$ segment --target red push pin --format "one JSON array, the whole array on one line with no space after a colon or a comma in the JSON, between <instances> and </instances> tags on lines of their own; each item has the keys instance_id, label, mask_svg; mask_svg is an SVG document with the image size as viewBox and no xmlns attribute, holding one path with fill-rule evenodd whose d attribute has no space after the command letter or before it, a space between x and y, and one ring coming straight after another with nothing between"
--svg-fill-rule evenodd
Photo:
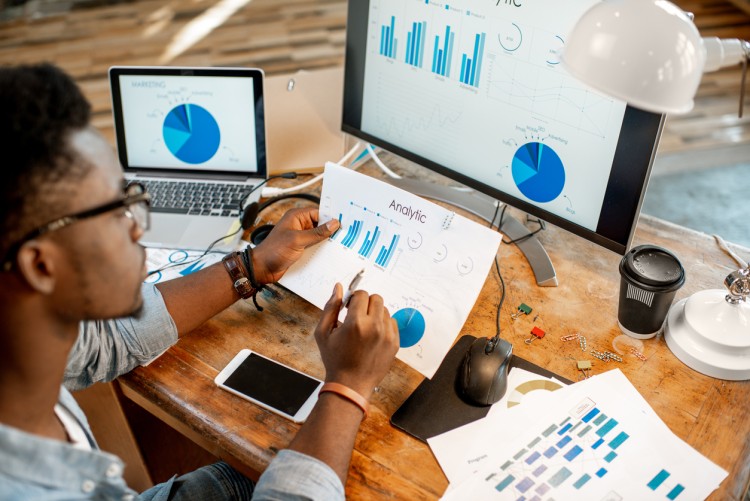
<instances>
[{"instance_id":1,"label":"red push pin","mask_svg":"<svg viewBox=\"0 0 750 501\"><path fill-rule=\"evenodd\" d=\"M531 337L524 342L527 344L531 344L534 339L534 338L541 339L546 335L545 331L536 326L534 326L530 333L531 333Z\"/></svg>"}]
</instances>

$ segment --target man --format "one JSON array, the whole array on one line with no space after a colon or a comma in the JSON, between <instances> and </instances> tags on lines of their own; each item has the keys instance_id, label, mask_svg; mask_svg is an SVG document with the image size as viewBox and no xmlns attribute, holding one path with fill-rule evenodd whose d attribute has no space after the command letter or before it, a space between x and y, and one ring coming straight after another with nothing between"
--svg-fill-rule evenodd
<instances>
[{"instance_id":1,"label":"man","mask_svg":"<svg viewBox=\"0 0 750 501\"><path fill-rule=\"evenodd\" d=\"M307 247L321 241L338 228L337 220L317 226L317 210L296 210L286 214L266 240L250 256L252 267L233 261L244 282L238 284L221 263L180 279L153 286L145 284L145 251L137 242L147 227L147 195L136 185L126 186L119 165L110 147L89 124L90 106L70 78L51 65L0 68L0 143L4 155L0 188L0 414L0 499L132 499L139 495L125 486L120 459L98 450L85 418L68 391L109 380L153 359L188 332L239 299L243 283L275 283ZM255 486L254 498L341 498L355 437L370 394L388 370L398 348L397 329L380 297L357 291L351 299L346 321L336 325L343 294L338 283L314 332L326 370L326 381L336 383L334 391L322 393L310 416L288 449L280 452ZM141 494L142 499L207 499L248 498L253 489L252 483L221 462L161 484Z\"/></svg>"}]
</instances>

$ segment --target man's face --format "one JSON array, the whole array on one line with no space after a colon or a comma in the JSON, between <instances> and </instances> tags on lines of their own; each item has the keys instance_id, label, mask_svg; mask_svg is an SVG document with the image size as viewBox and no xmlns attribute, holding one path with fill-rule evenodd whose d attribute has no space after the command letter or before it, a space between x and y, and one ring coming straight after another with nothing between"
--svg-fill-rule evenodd
<instances>
[{"instance_id":1,"label":"man's face","mask_svg":"<svg viewBox=\"0 0 750 501\"><path fill-rule=\"evenodd\" d=\"M71 318L104 319L128 315L138 309L142 302L140 287L145 277L145 250L137 242L143 233L131 218L127 217L125 208L120 208L73 224L48 235L60 243L61 253L60 282L56 290L56 304L61 307L60 313ZM73 133L70 138L70 144L83 160L93 166L77 186L75 199L71 205L71 214L123 198L124 179L121 168L110 146L95 130L89 128Z\"/></svg>"}]
</instances>

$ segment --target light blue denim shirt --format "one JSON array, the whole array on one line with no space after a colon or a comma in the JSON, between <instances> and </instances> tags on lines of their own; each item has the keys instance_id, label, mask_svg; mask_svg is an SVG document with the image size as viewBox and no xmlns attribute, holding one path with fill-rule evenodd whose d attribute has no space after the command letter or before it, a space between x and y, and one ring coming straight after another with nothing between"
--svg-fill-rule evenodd
<instances>
[{"instance_id":1,"label":"light blue denim shirt","mask_svg":"<svg viewBox=\"0 0 750 501\"><path fill-rule=\"evenodd\" d=\"M75 417L85 432L93 450L87 451L75 448L70 444L37 436L0 424L0 500L125 500L134 499L159 501L168 499L173 479L140 495L127 487L122 476L124 464L116 456L99 450L85 416L68 390L82 389L96 382L109 381L153 359L177 341L177 330L158 290L152 285L143 285L144 307L137 315L122 319L83 323L76 343L70 354L58 403ZM260 478L252 499L328 500L344 499L344 489L337 475L324 462L294 451L286 450L280 452Z\"/></svg>"}]
</instances>

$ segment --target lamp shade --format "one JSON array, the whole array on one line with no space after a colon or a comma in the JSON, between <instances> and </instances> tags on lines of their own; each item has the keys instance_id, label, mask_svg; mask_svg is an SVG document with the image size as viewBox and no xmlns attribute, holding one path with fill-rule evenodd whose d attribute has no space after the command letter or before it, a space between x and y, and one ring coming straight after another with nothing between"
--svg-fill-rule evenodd
<instances>
[{"instance_id":1,"label":"lamp shade","mask_svg":"<svg viewBox=\"0 0 750 501\"><path fill-rule=\"evenodd\" d=\"M599 91L625 101L639 108L659 113L685 113L693 108L693 99L701 79L706 58L706 51L699 33L689 16L675 5L665 0L606 0L595 5L584 14L569 36L562 54L562 60L571 74Z\"/></svg>"}]
</instances>

